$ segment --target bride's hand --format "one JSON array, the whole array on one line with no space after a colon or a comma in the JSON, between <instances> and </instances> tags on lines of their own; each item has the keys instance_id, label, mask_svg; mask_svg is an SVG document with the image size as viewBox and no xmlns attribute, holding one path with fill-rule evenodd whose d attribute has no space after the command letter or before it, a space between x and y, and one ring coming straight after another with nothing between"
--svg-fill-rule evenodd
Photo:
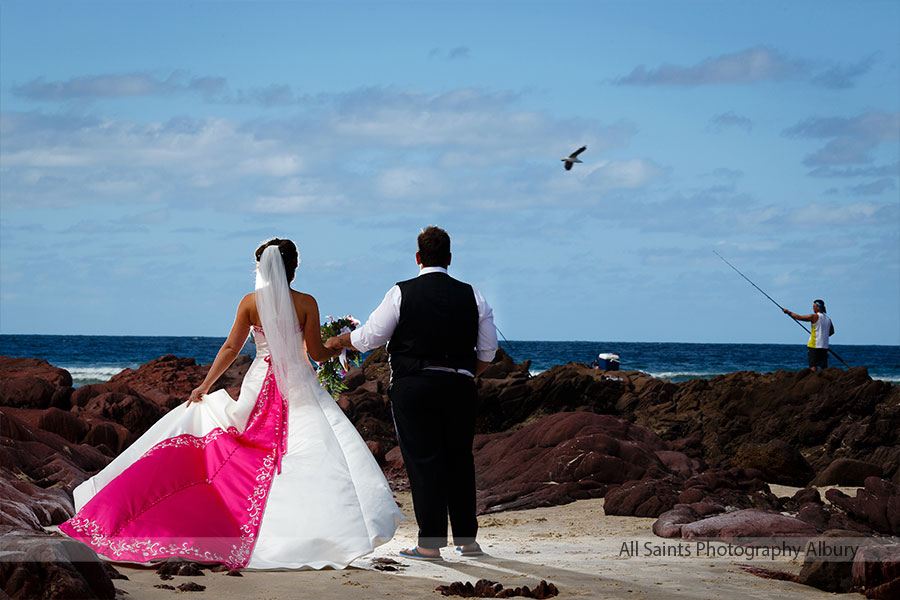
<instances>
[{"instance_id":1,"label":"bride's hand","mask_svg":"<svg viewBox=\"0 0 900 600\"><path fill-rule=\"evenodd\" d=\"M202 400L202 396L206 393L201 387L198 387L193 390L190 395L187 403L188 407L192 402L199 402Z\"/></svg>"}]
</instances>

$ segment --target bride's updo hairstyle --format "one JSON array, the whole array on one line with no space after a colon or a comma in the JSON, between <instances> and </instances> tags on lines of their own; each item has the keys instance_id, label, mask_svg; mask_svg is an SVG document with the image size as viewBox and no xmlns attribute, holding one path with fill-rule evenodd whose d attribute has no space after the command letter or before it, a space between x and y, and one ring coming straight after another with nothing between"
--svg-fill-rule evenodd
<instances>
[{"instance_id":1,"label":"bride's updo hairstyle","mask_svg":"<svg viewBox=\"0 0 900 600\"><path fill-rule=\"evenodd\" d=\"M269 246L278 246L284 264L286 277L289 284L294 278L295 272L299 262L299 258L297 249L295 245L291 240L276 238L272 238L259 246L255 252L256 261L259 262L264 251Z\"/></svg>"}]
</instances>

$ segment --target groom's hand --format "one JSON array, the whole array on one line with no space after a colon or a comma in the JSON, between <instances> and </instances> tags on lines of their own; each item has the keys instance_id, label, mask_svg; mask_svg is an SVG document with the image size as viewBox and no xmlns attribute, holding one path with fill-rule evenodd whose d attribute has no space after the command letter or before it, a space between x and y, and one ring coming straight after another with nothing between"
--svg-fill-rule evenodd
<instances>
[{"instance_id":1,"label":"groom's hand","mask_svg":"<svg viewBox=\"0 0 900 600\"><path fill-rule=\"evenodd\" d=\"M324 344L326 348L334 351L338 351L342 349L341 341L340 340L340 336L335 336L328 339Z\"/></svg>"}]
</instances>

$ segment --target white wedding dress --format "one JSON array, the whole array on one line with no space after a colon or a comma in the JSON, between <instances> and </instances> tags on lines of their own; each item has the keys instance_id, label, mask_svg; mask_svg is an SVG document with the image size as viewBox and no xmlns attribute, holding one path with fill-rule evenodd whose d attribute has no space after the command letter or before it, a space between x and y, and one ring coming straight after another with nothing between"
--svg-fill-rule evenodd
<instances>
[{"instance_id":1,"label":"white wedding dress","mask_svg":"<svg viewBox=\"0 0 900 600\"><path fill-rule=\"evenodd\" d=\"M203 397L203 402L175 407L97 475L80 484L74 491L77 514L60 529L114 560L143 562L172 555L256 569L341 568L391 539L402 516L378 464L357 431L318 381L307 360L300 333L294 336L303 360L302 376L284 401L276 390L277 404L268 402L279 411L270 421L288 433L269 446L260 470L252 471L232 459L237 468L210 467L202 452L219 453L219 465L231 458L212 446L230 437L238 440L261 419L257 416L274 379L268 343L261 327L252 328L257 353L245 377L236 403L223 389ZM232 489L229 478L252 483L252 494L232 493L242 505L221 513L249 515L251 533L241 534L223 550L219 538L210 546L215 524L207 524L185 538L187 530L210 516ZM191 474L169 484L169 470L176 472L195 455L189 452L199 452L201 475L194 481ZM148 459L168 451L172 454L161 463L147 464ZM186 498L186 491L203 495Z\"/></svg>"}]
</instances>

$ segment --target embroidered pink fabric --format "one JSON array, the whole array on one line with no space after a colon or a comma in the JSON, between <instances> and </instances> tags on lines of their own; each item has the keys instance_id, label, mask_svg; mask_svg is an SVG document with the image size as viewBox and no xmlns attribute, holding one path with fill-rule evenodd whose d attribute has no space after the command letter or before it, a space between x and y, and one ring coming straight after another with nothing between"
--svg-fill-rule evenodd
<instances>
[{"instance_id":1,"label":"embroidered pink fabric","mask_svg":"<svg viewBox=\"0 0 900 600\"><path fill-rule=\"evenodd\" d=\"M280 393L270 364L246 429L241 433L234 427L214 429L204 436L180 435L156 444L126 470L97 493L76 516L59 526L61 530L114 560L145 562L155 558L179 557L201 561L220 562L231 568L246 567L256 540L273 477L281 467L281 458L286 450L288 413L287 404Z\"/></svg>"}]
</instances>

